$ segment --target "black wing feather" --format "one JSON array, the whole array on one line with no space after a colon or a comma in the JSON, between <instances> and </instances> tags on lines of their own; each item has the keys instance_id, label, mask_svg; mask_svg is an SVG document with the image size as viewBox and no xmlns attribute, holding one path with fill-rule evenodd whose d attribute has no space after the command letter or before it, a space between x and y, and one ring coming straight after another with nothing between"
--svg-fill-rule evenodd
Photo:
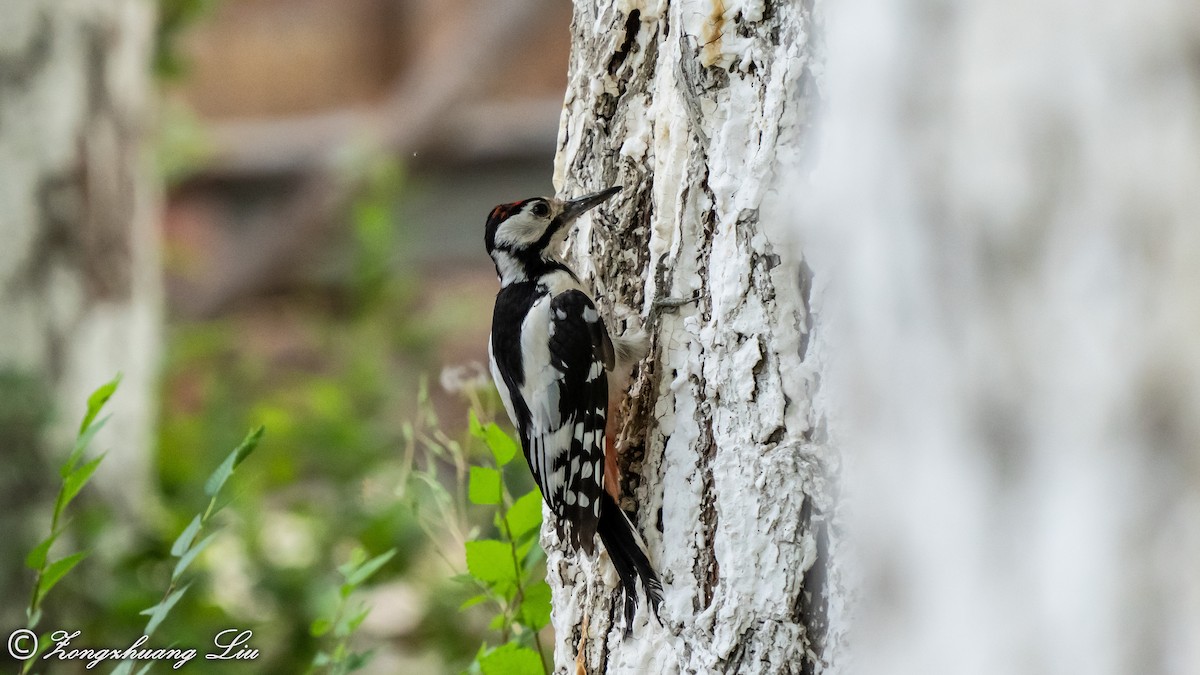
<instances>
[{"instance_id":1,"label":"black wing feather","mask_svg":"<svg viewBox=\"0 0 1200 675\"><path fill-rule=\"evenodd\" d=\"M612 358L612 345L603 322L590 298L580 290L570 290L555 296L551 304L552 333L550 337L551 364L564 374L560 382L559 409L562 424L572 426L570 451L556 456L554 469L564 468L565 478L557 495L545 495L552 506L560 510L557 518L560 537L564 535L563 521L574 525L565 533L573 548L585 550L590 556L594 549L594 537L599 519L604 470L605 432L608 398L605 362Z\"/></svg>"}]
</instances>

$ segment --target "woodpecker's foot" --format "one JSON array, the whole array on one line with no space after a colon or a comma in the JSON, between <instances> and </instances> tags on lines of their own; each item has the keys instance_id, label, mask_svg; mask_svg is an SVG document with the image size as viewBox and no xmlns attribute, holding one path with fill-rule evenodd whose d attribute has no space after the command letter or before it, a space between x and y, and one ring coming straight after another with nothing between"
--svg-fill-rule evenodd
<instances>
[{"instance_id":1,"label":"woodpecker's foot","mask_svg":"<svg viewBox=\"0 0 1200 675\"><path fill-rule=\"evenodd\" d=\"M651 330L656 331L661 319L661 316L664 311L676 311L681 307L698 301L701 296L699 291L690 296L678 298L674 297L657 296L652 300L650 309L646 319L646 325L651 327Z\"/></svg>"},{"instance_id":2,"label":"woodpecker's foot","mask_svg":"<svg viewBox=\"0 0 1200 675\"><path fill-rule=\"evenodd\" d=\"M680 298L665 297L655 298L652 302L652 307L661 311L668 309L676 309L685 305L697 302L701 297L699 293L694 293L692 296Z\"/></svg>"}]
</instances>

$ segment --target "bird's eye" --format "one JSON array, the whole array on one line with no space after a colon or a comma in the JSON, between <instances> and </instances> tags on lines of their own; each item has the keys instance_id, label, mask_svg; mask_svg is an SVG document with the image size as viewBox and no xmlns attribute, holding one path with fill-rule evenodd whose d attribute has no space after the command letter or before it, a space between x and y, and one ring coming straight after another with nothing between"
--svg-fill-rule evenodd
<instances>
[{"instance_id":1,"label":"bird's eye","mask_svg":"<svg viewBox=\"0 0 1200 675\"><path fill-rule=\"evenodd\" d=\"M534 215L539 217L543 217L549 214L549 209L548 205L544 202L538 202L533 205L531 213Z\"/></svg>"}]
</instances>

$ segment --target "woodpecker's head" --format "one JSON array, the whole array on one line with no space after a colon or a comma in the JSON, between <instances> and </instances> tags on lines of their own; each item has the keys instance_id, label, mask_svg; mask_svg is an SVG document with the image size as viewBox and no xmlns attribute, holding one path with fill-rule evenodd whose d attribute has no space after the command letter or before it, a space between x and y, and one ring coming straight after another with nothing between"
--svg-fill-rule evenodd
<instances>
[{"instance_id":1,"label":"woodpecker's head","mask_svg":"<svg viewBox=\"0 0 1200 675\"><path fill-rule=\"evenodd\" d=\"M485 233L485 246L495 264L502 283L508 283L529 278L537 264L554 258L569 230L569 225L583 213L607 200L622 189L619 185L602 191L571 200L537 197L494 207L488 218Z\"/></svg>"}]
</instances>

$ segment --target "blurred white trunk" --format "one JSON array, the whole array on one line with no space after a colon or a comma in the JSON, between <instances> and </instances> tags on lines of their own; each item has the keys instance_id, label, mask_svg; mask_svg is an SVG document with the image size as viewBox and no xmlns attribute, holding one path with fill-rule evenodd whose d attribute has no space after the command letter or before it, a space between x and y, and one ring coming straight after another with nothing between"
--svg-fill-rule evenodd
<instances>
[{"instance_id":1,"label":"blurred white trunk","mask_svg":"<svg viewBox=\"0 0 1200 675\"><path fill-rule=\"evenodd\" d=\"M1194 2L983 2L848 0L828 9L826 93L831 108L821 127L817 187L802 199L826 244L806 249L819 278L837 273L827 298L829 339L839 353L826 390L848 404L832 431L847 460L847 503L856 505L852 537L863 544L863 587L854 640L857 673L928 675L1200 673L1200 61L1200 5Z\"/></svg>"},{"instance_id":2,"label":"blurred white trunk","mask_svg":"<svg viewBox=\"0 0 1200 675\"><path fill-rule=\"evenodd\" d=\"M579 228L571 246L576 269L589 279L612 332L643 323L655 294L699 299L661 317L648 367L639 374L622 441L626 500L665 586L661 626L649 621L644 601L631 639L623 640L617 578L606 558L590 563L550 546L557 670L574 672L583 623L589 627L581 659L587 673L680 673L684 672L813 673L825 670L826 646L842 629L830 629L830 515L834 497L826 479L835 456L826 444L821 411L814 405L820 356L814 348L809 300L810 278L787 234L788 217L767 204L783 153L794 153L806 132L811 93L808 10L801 3L693 2L576 3L571 66L554 181L560 194L574 195L620 183L626 190Z\"/></svg>"},{"instance_id":3,"label":"blurred white trunk","mask_svg":"<svg viewBox=\"0 0 1200 675\"><path fill-rule=\"evenodd\" d=\"M2 0L0 8L0 198L0 371L15 372L48 385L56 405L50 437L55 457L67 450L89 393L120 370L125 378L111 408L113 418L96 443L98 448L112 450L96 481L127 504L142 499L148 474L156 367L159 354L160 284L154 216L157 196L145 143L153 91L149 67L154 31L154 4L148 0ZM0 438L0 456L8 450Z\"/></svg>"}]
</instances>

